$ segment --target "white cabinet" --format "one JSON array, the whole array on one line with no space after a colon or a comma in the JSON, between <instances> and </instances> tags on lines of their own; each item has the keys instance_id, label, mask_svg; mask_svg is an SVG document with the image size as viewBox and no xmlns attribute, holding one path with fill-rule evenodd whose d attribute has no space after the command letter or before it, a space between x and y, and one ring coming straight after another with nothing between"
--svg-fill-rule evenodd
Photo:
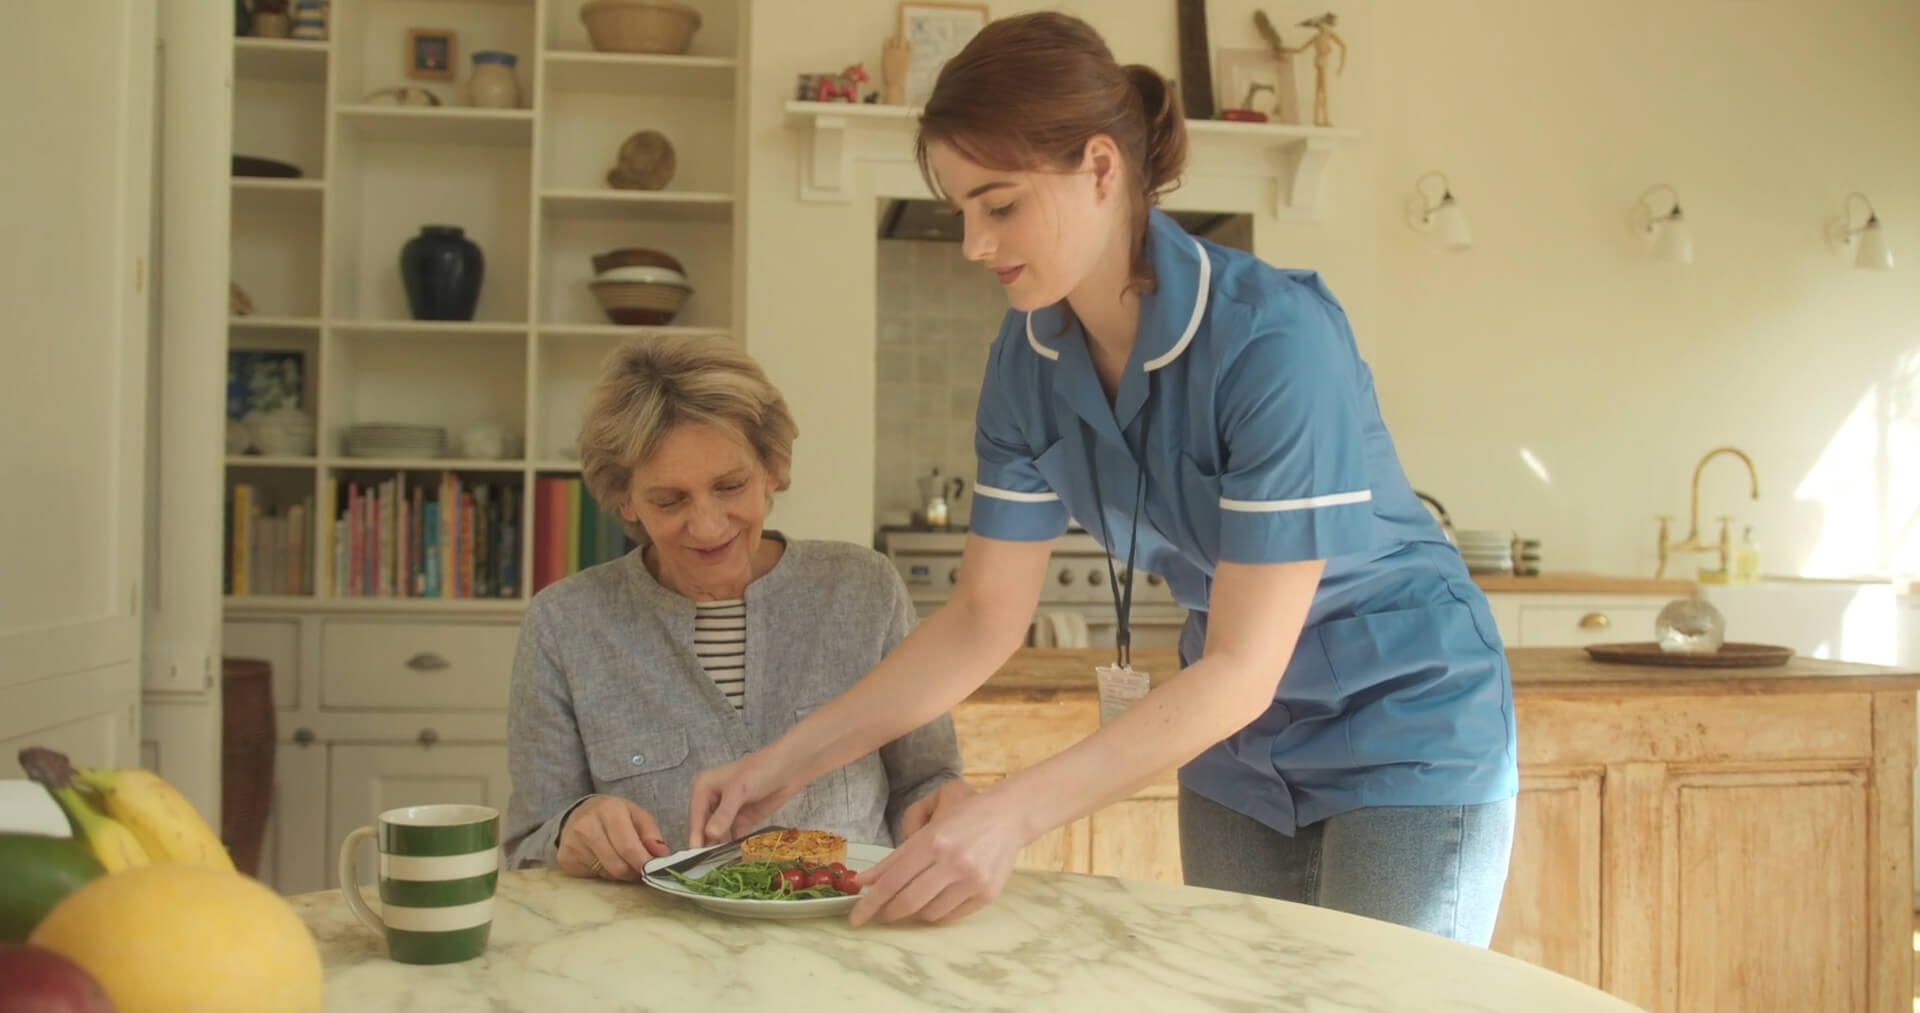
<instances>
[{"instance_id":1,"label":"white cabinet","mask_svg":"<svg viewBox=\"0 0 1920 1013\"><path fill-rule=\"evenodd\" d=\"M505 739L507 695L519 619L509 616L472 616L429 620L335 612L293 615L240 611L225 624L225 654L269 658L276 684L306 689L277 695L274 789L258 878L287 895L335 887L338 842L353 828L372 824L379 812L398 806L433 803L475 803L505 810L510 790ZM407 664L426 656L447 662ZM370 870L371 851L361 859Z\"/></svg>"},{"instance_id":2,"label":"white cabinet","mask_svg":"<svg viewBox=\"0 0 1920 1013\"><path fill-rule=\"evenodd\" d=\"M326 838L334 848L353 829L374 824L377 813L397 807L440 803L485 805L505 811L511 786L505 745L370 745L344 744L330 747ZM367 844L358 859L363 883L373 884L375 870L372 845ZM334 875L328 875L328 886L338 885Z\"/></svg>"},{"instance_id":3,"label":"white cabinet","mask_svg":"<svg viewBox=\"0 0 1920 1013\"><path fill-rule=\"evenodd\" d=\"M299 741L281 743L276 750L274 789L259 878L287 895L324 889L333 883L333 855L329 844L336 840L327 833L328 795L327 746L309 740L310 732Z\"/></svg>"}]
</instances>

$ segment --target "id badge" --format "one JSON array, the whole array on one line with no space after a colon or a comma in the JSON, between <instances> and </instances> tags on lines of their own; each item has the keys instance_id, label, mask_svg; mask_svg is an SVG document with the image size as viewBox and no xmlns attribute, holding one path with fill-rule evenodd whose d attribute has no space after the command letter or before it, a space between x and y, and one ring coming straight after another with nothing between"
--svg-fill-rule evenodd
<instances>
[{"instance_id":1,"label":"id badge","mask_svg":"<svg viewBox=\"0 0 1920 1013\"><path fill-rule=\"evenodd\" d=\"M1146 695L1151 688L1150 674L1127 666L1101 666L1096 669L1100 706L1100 721L1103 726Z\"/></svg>"}]
</instances>

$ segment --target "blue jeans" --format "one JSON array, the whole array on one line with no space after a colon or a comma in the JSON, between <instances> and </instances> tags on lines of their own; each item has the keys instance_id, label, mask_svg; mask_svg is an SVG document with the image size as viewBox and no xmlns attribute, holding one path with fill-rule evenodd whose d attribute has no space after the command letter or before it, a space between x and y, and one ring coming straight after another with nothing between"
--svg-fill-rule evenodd
<instances>
[{"instance_id":1,"label":"blue jeans","mask_svg":"<svg viewBox=\"0 0 1920 1013\"><path fill-rule=\"evenodd\" d=\"M1182 787L1178 798L1181 853L1186 884L1299 902L1383 920L1484 947L1491 939L1507 875L1514 824L1514 798L1486 804L1362 808L1301 827L1292 838Z\"/></svg>"}]
</instances>

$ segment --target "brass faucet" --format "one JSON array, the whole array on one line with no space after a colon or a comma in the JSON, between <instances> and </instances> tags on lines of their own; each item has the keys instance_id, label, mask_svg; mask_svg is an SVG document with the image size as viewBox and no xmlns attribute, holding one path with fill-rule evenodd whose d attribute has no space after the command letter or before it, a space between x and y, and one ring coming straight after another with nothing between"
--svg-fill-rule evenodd
<instances>
[{"instance_id":1,"label":"brass faucet","mask_svg":"<svg viewBox=\"0 0 1920 1013\"><path fill-rule=\"evenodd\" d=\"M1717 543L1709 544L1701 540L1698 522L1699 488L1701 474L1708 461L1720 454L1733 454L1745 464L1751 480L1751 499L1758 499L1757 473L1749 456L1744 452L1732 446L1721 446L1711 450L1701 458L1693 472L1690 502L1690 525L1687 537L1678 543L1669 542L1669 529L1670 515L1659 515L1659 563L1655 578L1663 577L1670 552L1718 552L1721 573L1728 571L1731 549L1729 526L1732 517L1719 515L1720 527Z\"/></svg>"}]
</instances>

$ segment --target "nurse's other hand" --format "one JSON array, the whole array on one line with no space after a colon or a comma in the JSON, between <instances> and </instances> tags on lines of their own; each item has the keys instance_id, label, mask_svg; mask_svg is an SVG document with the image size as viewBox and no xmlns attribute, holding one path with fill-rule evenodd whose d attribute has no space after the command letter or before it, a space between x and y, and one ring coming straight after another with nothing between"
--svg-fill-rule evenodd
<instances>
[{"instance_id":1,"label":"nurse's other hand","mask_svg":"<svg viewBox=\"0 0 1920 1013\"><path fill-rule=\"evenodd\" d=\"M1004 794L992 792L949 797L938 805L930 822L879 863L861 874L862 891L849 919L856 928L875 918L890 923L912 918L933 923L950 923L970 915L996 899L1013 869L1018 851L1025 845L1018 811Z\"/></svg>"},{"instance_id":2,"label":"nurse's other hand","mask_svg":"<svg viewBox=\"0 0 1920 1013\"><path fill-rule=\"evenodd\" d=\"M804 787L804 783L791 784L774 768L776 764L764 750L724 765L698 772L692 780L689 822L690 847L697 848L733 840L763 825L764 821Z\"/></svg>"},{"instance_id":3,"label":"nurse's other hand","mask_svg":"<svg viewBox=\"0 0 1920 1013\"><path fill-rule=\"evenodd\" d=\"M580 803L563 821L557 856L560 869L574 877L631 880L638 878L648 860L671 853L655 818L645 809L624 798L606 795L596 795Z\"/></svg>"}]
</instances>

